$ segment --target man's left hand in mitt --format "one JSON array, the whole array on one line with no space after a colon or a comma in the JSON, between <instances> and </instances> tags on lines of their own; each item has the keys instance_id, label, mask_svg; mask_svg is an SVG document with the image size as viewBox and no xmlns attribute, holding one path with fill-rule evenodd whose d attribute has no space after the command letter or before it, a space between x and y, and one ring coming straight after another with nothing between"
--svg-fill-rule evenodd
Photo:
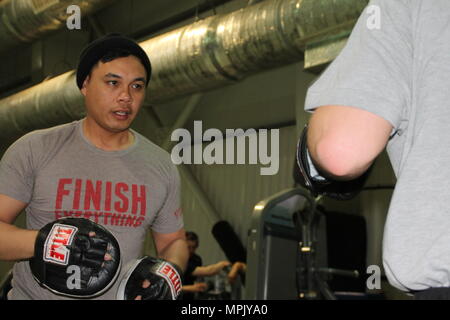
<instances>
[{"instance_id":1,"label":"man's left hand in mitt","mask_svg":"<svg viewBox=\"0 0 450 320\"><path fill-rule=\"evenodd\" d=\"M121 280L117 294L117 300L177 300L181 299L182 278L182 271L180 267L174 264L164 260L146 256L142 258L131 262L126 273Z\"/></svg>"}]
</instances>

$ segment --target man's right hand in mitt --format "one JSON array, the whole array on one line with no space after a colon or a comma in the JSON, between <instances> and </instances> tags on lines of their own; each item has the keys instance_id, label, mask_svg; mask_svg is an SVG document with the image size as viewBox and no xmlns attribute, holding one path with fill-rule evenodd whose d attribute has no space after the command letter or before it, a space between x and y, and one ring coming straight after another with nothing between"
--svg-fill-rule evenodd
<instances>
[{"instance_id":1,"label":"man's right hand in mitt","mask_svg":"<svg viewBox=\"0 0 450 320\"><path fill-rule=\"evenodd\" d=\"M114 282L120 271L120 248L116 239L106 228L87 219L79 218L63 218L48 224L39 231L35 244L35 255L29 262L33 275L40 285L48 289L54 293L66 296L80 298L90 298L104 293Z\"/></svg>"}]
</instances>

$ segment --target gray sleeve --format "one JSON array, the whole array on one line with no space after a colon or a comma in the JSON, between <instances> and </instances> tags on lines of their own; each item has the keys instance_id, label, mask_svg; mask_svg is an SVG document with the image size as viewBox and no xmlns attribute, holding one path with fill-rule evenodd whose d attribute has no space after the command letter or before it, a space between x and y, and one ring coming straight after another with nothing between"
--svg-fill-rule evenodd
<instances>
[{"instance_id":1,"label":"gray sleeve","mask_svg":"<svg viewBox=\"0 0 450 320\"><path fill-rule=\"evenodd\" d=\"M345 47L319 78L310 87L307 94L305 105L305 111L312 111L318 107L326 105L338 105L356 107L373 113L390 122L396 128L400 125L405 107L410 104L411 94L413 49L411 11L412 2L405 0L388 1L384 0L372 0L361 14L351 34Z\"/></svg>"},{"instance_id":2,"label":"gray sleeve","mask_svg":"<svg viewBox=\"0 0 450 320\"><path fill-rule=\"evenodd\" d=\"M3 194L25 203L29 203L32 197L34 182L34 177L33 160L30 143L30 141L26 136L19 139L10 146L4 154L0 162L0 194Z\"/></svg>"},{"instance_id":3,"label":"gray sleeve","mask_svg":"<svg viewBox=\"0 0 450 320\"><path fill-rule=\"evenodd\" d=\"M159 233L170 233L175 232L182 228L183 228L184 224L181 207L180 180L178 170L174 164L169 160L168 161L170 162L169 167L169 175L167 189L168 190L166 199L162 207L158 212L157 215L152 224L151 229Z\"/></svg>"}]
</instances>

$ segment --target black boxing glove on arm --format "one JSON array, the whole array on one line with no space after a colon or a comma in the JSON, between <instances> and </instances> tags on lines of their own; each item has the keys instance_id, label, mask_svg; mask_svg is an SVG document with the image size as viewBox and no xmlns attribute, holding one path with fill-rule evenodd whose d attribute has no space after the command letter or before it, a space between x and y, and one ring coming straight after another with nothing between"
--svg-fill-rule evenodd
<instances>
[{"instance_id":1,"label":"black boxing glove on arm","mask_svg":"<svg viewBox=\"0 0 450 320\"><path fill-rule=\"evenodd\" d=\"M82 218L62 218L46 225L39 231L35 244L35 255L29 262L33 276L39 284L56 294L79 298L90 298L104 293L115 282L120 270L120 249L116 238L106 229L90 220ZM105 260L105 254L109 255L111 259Z\"/></svg>"},{"instance_id":2,"label":"black boxing glove on arm","mask_svg":"<svg viewBox=\"0 0 450 320\"><path fill-rule=\"evenodd\" d=\"M177 265L161 259L146 256L140 259L132 261L129 265L128 270L120 282L117 294L117 300L135 300L136 297L141 296L142 300L177 300L181 299L182 278L182 271ZM143 283L145 279L151 283L149 287L143 289Z\"/></svg>"},{"instance_id":3,"label":"black boxing glove on arm","mask_svg":"<svg viewBox=\"0 0 450 320\"><path fill-rule=\"evenodd\" d=\"M366 181L370 174L373 165L363 174L359 177L355 179L347 181L337 181L321 175L315 167L310 157L307 146L307 133L308 125L306 125L301 134L297 147L296 157L297 159L297 164L301 174L300 181L298 181L301 185L311 191L312 194L316 197L321 195L340 200L348 200L356 196L362 189Z\"/></svg>"}]
</instances>

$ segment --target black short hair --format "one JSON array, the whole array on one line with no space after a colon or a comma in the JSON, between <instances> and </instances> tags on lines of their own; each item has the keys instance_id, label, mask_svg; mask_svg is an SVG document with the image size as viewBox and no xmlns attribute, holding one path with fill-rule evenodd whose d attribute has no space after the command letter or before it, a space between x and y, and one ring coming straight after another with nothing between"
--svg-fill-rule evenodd
<instances>
[{"instance_id":1,"label":"black short hair","mask_svg":"<svg viewBox=\"0 0 450 320\"><path fill-rule=\"evenodd\" d=\"M199 238L197 234L195 232L191 231L186 231L186 240L190 241L194 241L197 243L197 247L199 244Z\"/></svg>"}]
</instances>

